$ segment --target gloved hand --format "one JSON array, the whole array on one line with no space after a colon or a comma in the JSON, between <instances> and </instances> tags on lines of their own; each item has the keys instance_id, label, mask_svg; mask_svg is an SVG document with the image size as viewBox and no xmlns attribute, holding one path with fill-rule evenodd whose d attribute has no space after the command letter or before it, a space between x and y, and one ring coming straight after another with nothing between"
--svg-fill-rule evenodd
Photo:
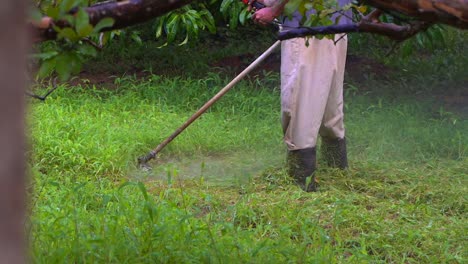
<instances>
[{"instance_id":1,"label":"gloved hand","mask_svg":"<svg viewBox=\"0 0 468 264\"><path fill-rule=\"evenodd\" d=\"M275 18L281 14L275 7L265 7L265 8L258 10L253 14L252 18L254 21L255 22L261 25L265 26L271 23Z\"/></svg>"}]
</instances>

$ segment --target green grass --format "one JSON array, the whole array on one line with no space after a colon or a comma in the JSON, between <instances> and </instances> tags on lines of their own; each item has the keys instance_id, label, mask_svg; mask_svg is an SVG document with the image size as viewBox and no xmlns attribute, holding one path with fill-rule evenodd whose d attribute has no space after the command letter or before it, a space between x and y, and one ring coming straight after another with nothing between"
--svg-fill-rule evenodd
<instances>
[{"instance_id":1,"label":"green grass","mask_svg":"<svg viewBox=\"0 0 468 264\"><path fill-rule=\"evenodd\" d=\"M316 193L305 193L293 184L283 170L284 147L280 137L278 75L271 73L262 78L243 81L164 150L151 172L142 172L135 167L135 159L155 146L230 80L215 73L208 73L202 77L164 77L152 74L143 79L118 77L110 90L105 87L60 87L45 103L33 101L29 109L31 150L29 154L31 175L30 214L27 225L32 261L39 263L376 263L464 263L467 259L467 233L468 120L460 113L447 111L436 98L406 91L408 84L397 80L384 82L375 76L364 83L348 82L346 93L346 124L349 147L350 170L344 171L325 168L320 161L318 175L320 190ZM396 72L394 78L411 78L401 72ZM453 84L462 81L462 77L454 77Z\"/></svg>"}]
</instances>

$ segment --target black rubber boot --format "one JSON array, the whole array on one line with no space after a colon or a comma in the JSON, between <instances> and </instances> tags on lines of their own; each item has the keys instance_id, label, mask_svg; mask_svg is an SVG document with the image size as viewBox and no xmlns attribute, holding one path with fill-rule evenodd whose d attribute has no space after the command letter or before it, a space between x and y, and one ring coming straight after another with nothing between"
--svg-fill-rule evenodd
<instances>
[{"instance_id":1,"label":"black rubber boot","mask_svg":"<svg viewBox=\"0 0 468 264\"><path fill-rule=\"evenodd\" d=\"M330 167L344 169L348 167L347 153L346 146L346 138L340 139L341 138L333 139L322 137L321 153L322 153L324 159Z\"/></svg>"},{"instance_id":2,"label":"black rubber boot","mask_svg":"<svg viewBox=\"0 0 468 264\"><path fill-rule=\"evenodd\" d=\"M316 169L316 148L307 148L298 150L288 151L287 160L287 164L288 174L295 179L296 183L305 191L309 192L313 192L317 190L317 185L314 173ZM311 177L309 181L307 179Z\"/></svg>"}]
</instances>

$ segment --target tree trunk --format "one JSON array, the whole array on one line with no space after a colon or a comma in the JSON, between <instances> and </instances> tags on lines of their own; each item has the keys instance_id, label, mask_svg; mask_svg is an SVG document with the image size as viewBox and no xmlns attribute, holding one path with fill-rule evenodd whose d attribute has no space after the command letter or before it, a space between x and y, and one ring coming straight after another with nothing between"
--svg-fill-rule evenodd
<instances>
[{"instance_id":1,"label":"tree trunk","mask_svg":"<svg viewBox=\"0 0 468 264\"><path fill-rule=\"evenodd\" d=\"M0 166L0 263L25 263L26 244L24 238L25 200L25 168L24 109L24 95L26 60L26 16L24 0L4 0L0 6L0 24L7 25L0 36Z\"/></svg>"}]
</instances>

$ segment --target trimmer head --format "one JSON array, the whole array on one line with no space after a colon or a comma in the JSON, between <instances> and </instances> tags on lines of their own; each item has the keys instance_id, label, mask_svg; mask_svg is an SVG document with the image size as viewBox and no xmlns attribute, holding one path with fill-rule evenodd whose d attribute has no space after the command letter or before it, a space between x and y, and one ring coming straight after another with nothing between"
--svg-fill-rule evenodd
<instances>
[{"instance_id":1,"label":"trimmer head","mask_svg":"<svg viewBox=\"0 0 468 264\"><path fill-rule=\"evenodd\" d=\"M149 171L152 169L150 165L147 163L151 160L156 158L157 152L156 152L153 150L147 154L147 155L139 157L138 160L138 164L141 169L145 171Z\"/></svg>"}]
</instances>

